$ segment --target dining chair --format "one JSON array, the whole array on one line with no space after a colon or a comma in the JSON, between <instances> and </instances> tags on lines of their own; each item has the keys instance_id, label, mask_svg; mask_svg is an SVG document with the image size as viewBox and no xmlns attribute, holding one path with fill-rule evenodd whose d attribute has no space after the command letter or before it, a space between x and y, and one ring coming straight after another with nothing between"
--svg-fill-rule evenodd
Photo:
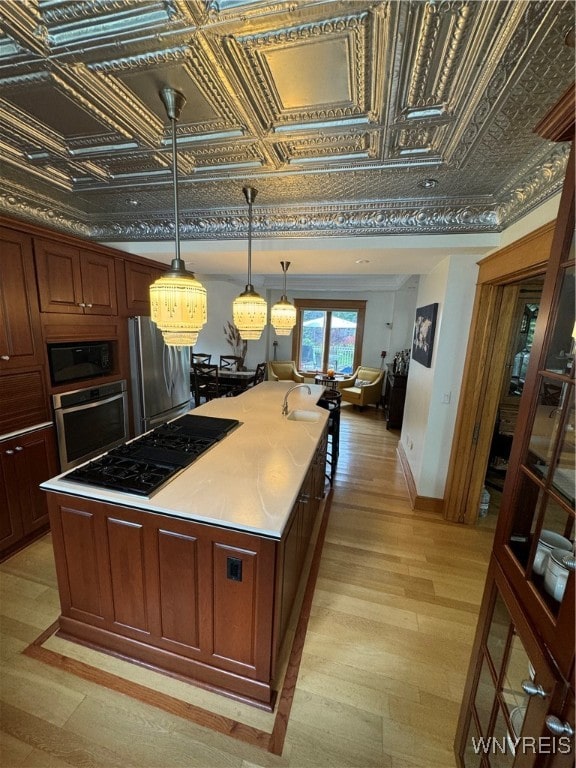
<instances>
[{"instance_id":1,"label":"dining chair","mask_svg":"<svg viewBox=\"0 0 576 768\"><path fill-rule=\"evenodd\" d=\"M251 388L264 381L265 380L266 366L267 368L266 362L262 362L257 364L254 376L251 380L248 386Z\"/></svg>"},{"instance_id":2,"label":"dining chair","mask_svg":"<svg viewBox=\"0 0 576 768\"><path fill-rule=\"evenodd\" d=\"M218 366L214 364L196 363L192 363L191 369L192 373L192 383L194 394L195 405L199 406L202 397L206 402L221 396L218 374Z\"/></svg>"},{"instance_id":3,"label":"dining chair","mask_svg":"<svg viewBox=\"0 0 576 768\"><path fill-rule=\"evenodd\" d=\"M241 365L241 358L237 356L220 355L220 368L224 370L237 370L239 365Z\"/></svg>"},{"instance_id":4,"label":"dining chair","mask_svg":"<svg viewBox=\"0 0 576 768\"><path fill-rule=\"evenodd\" d=\"M196 363L200 363L211 364L211 353L194 353L194 351L191 355L191 361Z\"/></svg>"}]
</instances>

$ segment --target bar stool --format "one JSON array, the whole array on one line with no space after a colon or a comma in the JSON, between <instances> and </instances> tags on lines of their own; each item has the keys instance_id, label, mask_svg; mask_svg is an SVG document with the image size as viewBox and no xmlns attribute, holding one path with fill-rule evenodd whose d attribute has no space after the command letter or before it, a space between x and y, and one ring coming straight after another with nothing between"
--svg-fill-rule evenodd
<instances>
[{"instance_id":1,"label":"bar stool","mask_svg":"<svg viewBox=\"0 0 576 768\"><path fill-rule=\"evenodd\" d=\"M329 411L328 426L328 440L326 462L327 471L326 476L332 486L333 485L339 453L340 418L342 394L340 391L332 389L325 389L317 404Z\"/></svg>"}]
</instances>

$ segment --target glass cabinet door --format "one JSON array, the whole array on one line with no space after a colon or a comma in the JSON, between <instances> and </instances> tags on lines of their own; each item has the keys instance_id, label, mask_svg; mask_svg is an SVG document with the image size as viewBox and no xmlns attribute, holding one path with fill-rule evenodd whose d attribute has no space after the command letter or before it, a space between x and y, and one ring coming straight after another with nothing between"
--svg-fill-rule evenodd
<instances>
[{"instance_id":1,"label":"glass cabinet door","mask_svg":"<svg viewBox=\"0 0 576 768\"><path fill-rule=\"evenodd\" d=\"M518 471L510 488L505 488L508 523L504 531L497 534L496 553L505 571L515 586L533 620L550 646L563 674L568 675L570 662L574 652L574 574L576 546L575 541L575 442L576 428L574 370L574 355L576 342L574 244L572 239L572 247L560 270L553 306L545 330L540 329L540 366L532 380L530 409L518 460Z\"/></svg>"},{"instance_id":2,"label":"glass cabinet door","mask_svg":"<svg viewBox=\"0 0 576 768\"><path fill-rule=\"evenodd\" d=\"M572 748L570 738L560 741L547 730L546 720L562 710L567 687L562 678L556 676L543 655L533 634L515 605L514 599L497 566L492 566L496 576L491 592L484 597L489 606L485 628L476 662L476 681L469 698L467 723L459 754L463 768L534 768L548 764L548 756L563 755Z\"/></svg>"}]
</instances>

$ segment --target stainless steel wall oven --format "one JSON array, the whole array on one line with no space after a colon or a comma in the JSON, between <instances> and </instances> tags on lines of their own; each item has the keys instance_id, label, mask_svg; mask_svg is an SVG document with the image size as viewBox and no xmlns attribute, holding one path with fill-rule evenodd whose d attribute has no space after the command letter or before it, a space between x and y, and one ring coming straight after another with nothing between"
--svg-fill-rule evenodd
<instances>
[{"instance_id":1,"label":"stainless steel wall oven","mask_svg":"<svg viewBox=\"0 0 576 768\"><path fill-rule=\"evenodd\" d=\"M69 469L126 441L128 437L128 404L126 386L126 380L53 395L53 403L57 433L59 456L62 471Z\"/></svg>"}]
</instances>

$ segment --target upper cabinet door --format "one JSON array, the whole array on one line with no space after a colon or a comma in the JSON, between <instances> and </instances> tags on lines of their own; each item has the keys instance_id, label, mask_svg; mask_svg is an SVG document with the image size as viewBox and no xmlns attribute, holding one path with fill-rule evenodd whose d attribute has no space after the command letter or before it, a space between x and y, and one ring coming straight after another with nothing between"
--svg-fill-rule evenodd
<instances>
[{"instance_id":1,"label":"upper cabinet door","mask_svg":"<svg viewBox=\"0 0 576 768\"><path fill-rule=\"evenodd\" d=\"M35 288L35 277L31 238L25 234L6 228L0 228L0 372L10 369L42 364L42 353L38 304Z\"/></svg>"},{"instance_id":2,"label":"upper cabinet door","mask_svg":"<svg viewBox=\"0 0 576 768\"><path fill-rule=\"evenodd\" d=\"M114 258L87 251L49 240L35 239L34 244L41 311L74 314L117 315Z\"/></svg>"},{"instance_id":3,"label":"upper cabinet door","mask_svg":"<svg viewBox=\"0 0 576 768\"><path fill-rule=\"evenodd\" d=\"M34 239L34 245L41 312L57 312L83 314L82 284L80 266L79 249L47 240Z\"/></svg>"},{"instance_id":4,"label":"upper cabinet door","mask_svg":"<svg viewBox=\"0 0 576 768\"><path fill-rule=\"evenodd\" d=\"M126 260L124 264L125 274L125 305L122 310L123 313L129 315L142 315L146 316L150 315L150 302L149 293L150 285L164 273L152 265L147 265L143 263L130 261Z\"/></svg>"},{"instance_id":5,"label":"upper cabinet door","mask_svg":"<svg viewBox=\"0 0 576 768\"><path fill-rule=\"evenodd\" d=\"M115 272L115 263L113 258L108 256L89 251L81 251L81 272L84 309L86 314L107 315L117 315L116 283Z\"/></svg>"}]
</instances>

